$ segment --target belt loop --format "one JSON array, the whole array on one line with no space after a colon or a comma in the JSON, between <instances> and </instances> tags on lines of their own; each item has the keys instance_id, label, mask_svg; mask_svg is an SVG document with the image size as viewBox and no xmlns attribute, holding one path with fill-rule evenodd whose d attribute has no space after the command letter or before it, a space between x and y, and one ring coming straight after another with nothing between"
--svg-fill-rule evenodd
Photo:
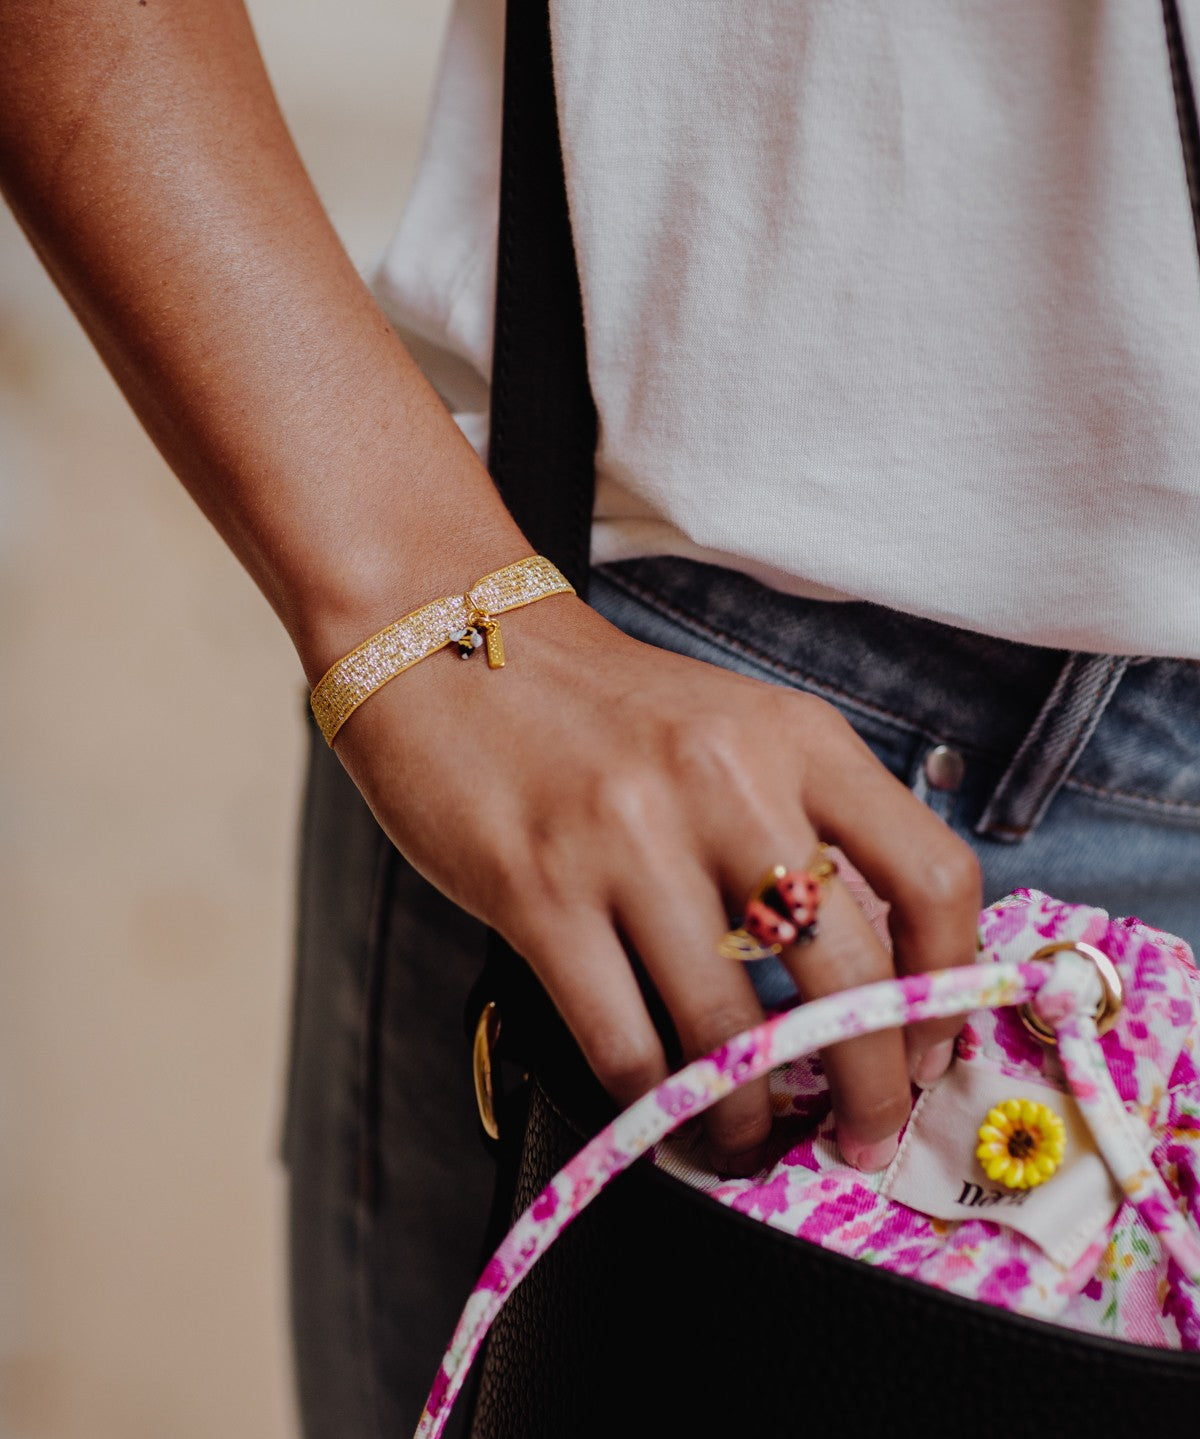
<instances>
[{"instance_id":1,"label":"belt loop","mask_svg":"<svg viewBox=\"0 0 1200 1439\"><path fill-rule=\"evenodd\" d=\"M1130 656L1070 653L1047 699L994 791L974 829L979 836L1015 844L1025 839L1039 822L1087 744L1129 664Z\"/></svg>"}]
</instances>

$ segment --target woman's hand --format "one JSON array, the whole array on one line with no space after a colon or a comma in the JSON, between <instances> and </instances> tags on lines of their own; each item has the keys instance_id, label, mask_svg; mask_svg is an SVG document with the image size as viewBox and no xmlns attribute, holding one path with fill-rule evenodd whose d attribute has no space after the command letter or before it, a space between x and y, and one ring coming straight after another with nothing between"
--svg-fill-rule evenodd
<instances>
[{"instance_id":1,"label":"woman's hand","mask_svg":"<svg viewBox=\"0 0 1200 1439\"><path fill-rule=\"evenodd\" d=\"M837 844L890 907L891 956L844 884L832 880L822 903L819 935L782 955L805 999L873 980L971 962L981 897L978 867L970 849L882 767L839 714L826 703L630 640L578 599L558 597L504 616L509 665L498 673L441 652L384 687L351 716L337 738L335 749L384 828L409 860L445 894L499 931L536 971L602 1083L618 1102L627 1104L666 1075L666 1058L626 955L626 942L639 957L668 1009L687 1058L698 1056L762 1018L746 967L717 955L716 944L769 865L804 866L820 839ZM910 1076L927 1081L946 1067L957 1020L845 1042L825 1057L842 1153L855 1166L877 1170L889 1161L910 1108ZM733 1095L704 1117L713 1161L727 1173L756 1168L771 1124L766 1085L762 1081Z\"/></svg>"}]
</instances>

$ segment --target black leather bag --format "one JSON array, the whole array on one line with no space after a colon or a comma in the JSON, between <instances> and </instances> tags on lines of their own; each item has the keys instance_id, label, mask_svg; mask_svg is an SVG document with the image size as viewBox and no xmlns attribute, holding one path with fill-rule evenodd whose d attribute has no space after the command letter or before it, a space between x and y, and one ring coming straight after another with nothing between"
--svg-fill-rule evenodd
<instances>
[{"instance_id":1,"label":"black leather bag","mask_svg":"<svg viewBox=\"0 0 1200 1439\"><path fill-rule=\"evenodd\" d=\"M1200 1357L1087 1336L949 1295L772 1230L706 1198L643 1159L605 1191L566 1231L508 1299L476 1364L470 1396L472 1439L585 1439L589 1436L732 1435L746 1430L747 1396L753 1396L754 1432L778 1435L830 1432L1010 1439L1015 1435L1190 1431L1200 1417ZM508 0L500 243L489 465L502 493L536 549L549 555L586 594L596 418L588 385L582 317L557 132L546 0ZM493 1089L498 1183L491 1240L495 1241L552 1176L615 1112L527 967L496 937L467 1011L468 1028ZM1196 116L1174 0L1164 0L1163 14L1189 175L1196 175Z\"/></svg>"},{"instance_id":2,"label":"black leather bag","mask_svg":"<svg viewBox=\"0 0 1200 1439\"><path fill-rule=\"evenodd\" d=\"M1200 1416L1200 1357L1085 1335L949 1294L799 1240L732 1211L641 1160L570 1224L506 1300L481 1357L471 1439L548 1439L552 1436L730 1436L747 1432L782 1436L832 1432L912 1436L963 1434L991 1439L1038 1433L1077 1435L1190 1432ZM515 1199L523 1209L583 1143L583 1135L540 1083L533 1086Z\"/></svg>"}]
</instances>

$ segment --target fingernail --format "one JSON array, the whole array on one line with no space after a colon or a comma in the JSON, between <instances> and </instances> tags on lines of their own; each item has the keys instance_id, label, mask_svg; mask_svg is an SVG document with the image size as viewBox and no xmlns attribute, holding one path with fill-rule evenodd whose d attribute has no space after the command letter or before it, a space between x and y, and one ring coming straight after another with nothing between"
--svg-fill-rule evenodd
<instances>
[{"instance_id":1,"label":"fingernail","mask_svg":"<svg viewBox=\"0 0 1200 1439\"><path fill-rule=\"evenodd\" d=\"M744 1177L754 1173L762 1167L765 1157L765 1147L761 1145L733 1154L711 1155L712 1162L717 1173L723 1177Z\"/></svg>"},{"instance_id":2,"label":"fingernail","mask_svg":"<svg viewBox=\"0 0 1200 1439\"><path fill-rule=\"evenodd\" d=\"M912 1079L918 1086L925 1087L933 1084L945 1074L953 1057L954 1040L949 1039L936 1043L915 1058L912 1068Z\"/></svg>"},{"instance_id":3,"label":"fingernail","mask_svg":"<svg viewBox=\"0 0 1200 1439\"><path fill-rule=\"evenodd\" d=\"M885 1169L895 1157L899 1147L899 1132L871 1144L860 1144L851 1140L844 1142L839 1141L839 1147L846 1162L856 1169L866 1172L875 1172Z\"/></svg>"}]
</instances>

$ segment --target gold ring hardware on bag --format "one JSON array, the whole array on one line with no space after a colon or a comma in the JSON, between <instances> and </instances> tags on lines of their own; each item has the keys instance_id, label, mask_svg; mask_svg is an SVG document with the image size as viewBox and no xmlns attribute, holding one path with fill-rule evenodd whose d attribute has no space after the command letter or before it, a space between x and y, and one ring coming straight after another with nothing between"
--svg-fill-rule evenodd
<instances>
[{"instance_id":1,"label":"gold ring hardware on bag","mask_svg":"<svg viewBox=\"0 0 1200 1439\"><path fill-rule=\"evenodd\" d=\"M487 1136L494 1141L499 1139L499 1128L495 1110L492 1060L500 1031L500 1016L496 1003L490 1000L481 1012L474 1033L472 1060L475 1096L480 1121Z\"/></svg>"},{"instance_id":2,"label":"gold ring hardware on bag","mask_svg":"<svg viewBox=\"0 0 1200 1439\"><path fill-rule=\"evenodd\" d=\"M1103 991L1094 1015L1097 1031L1102 1035L1112 1027L1123 1004L1123 986L1119 975L1111 960L1095 946L1079 941L1062 941L1042 947L1030 957L1034 960L1050 959L1056 953L1073 952L1092 963L1098 974ZM1052 1046L1057 1045L1057 1038L1053 1030L1034 1014L1030 1001L1020 1005L1019 1015L1027 1030L1042 1043Z\"/></svg>"}]
</instances>

